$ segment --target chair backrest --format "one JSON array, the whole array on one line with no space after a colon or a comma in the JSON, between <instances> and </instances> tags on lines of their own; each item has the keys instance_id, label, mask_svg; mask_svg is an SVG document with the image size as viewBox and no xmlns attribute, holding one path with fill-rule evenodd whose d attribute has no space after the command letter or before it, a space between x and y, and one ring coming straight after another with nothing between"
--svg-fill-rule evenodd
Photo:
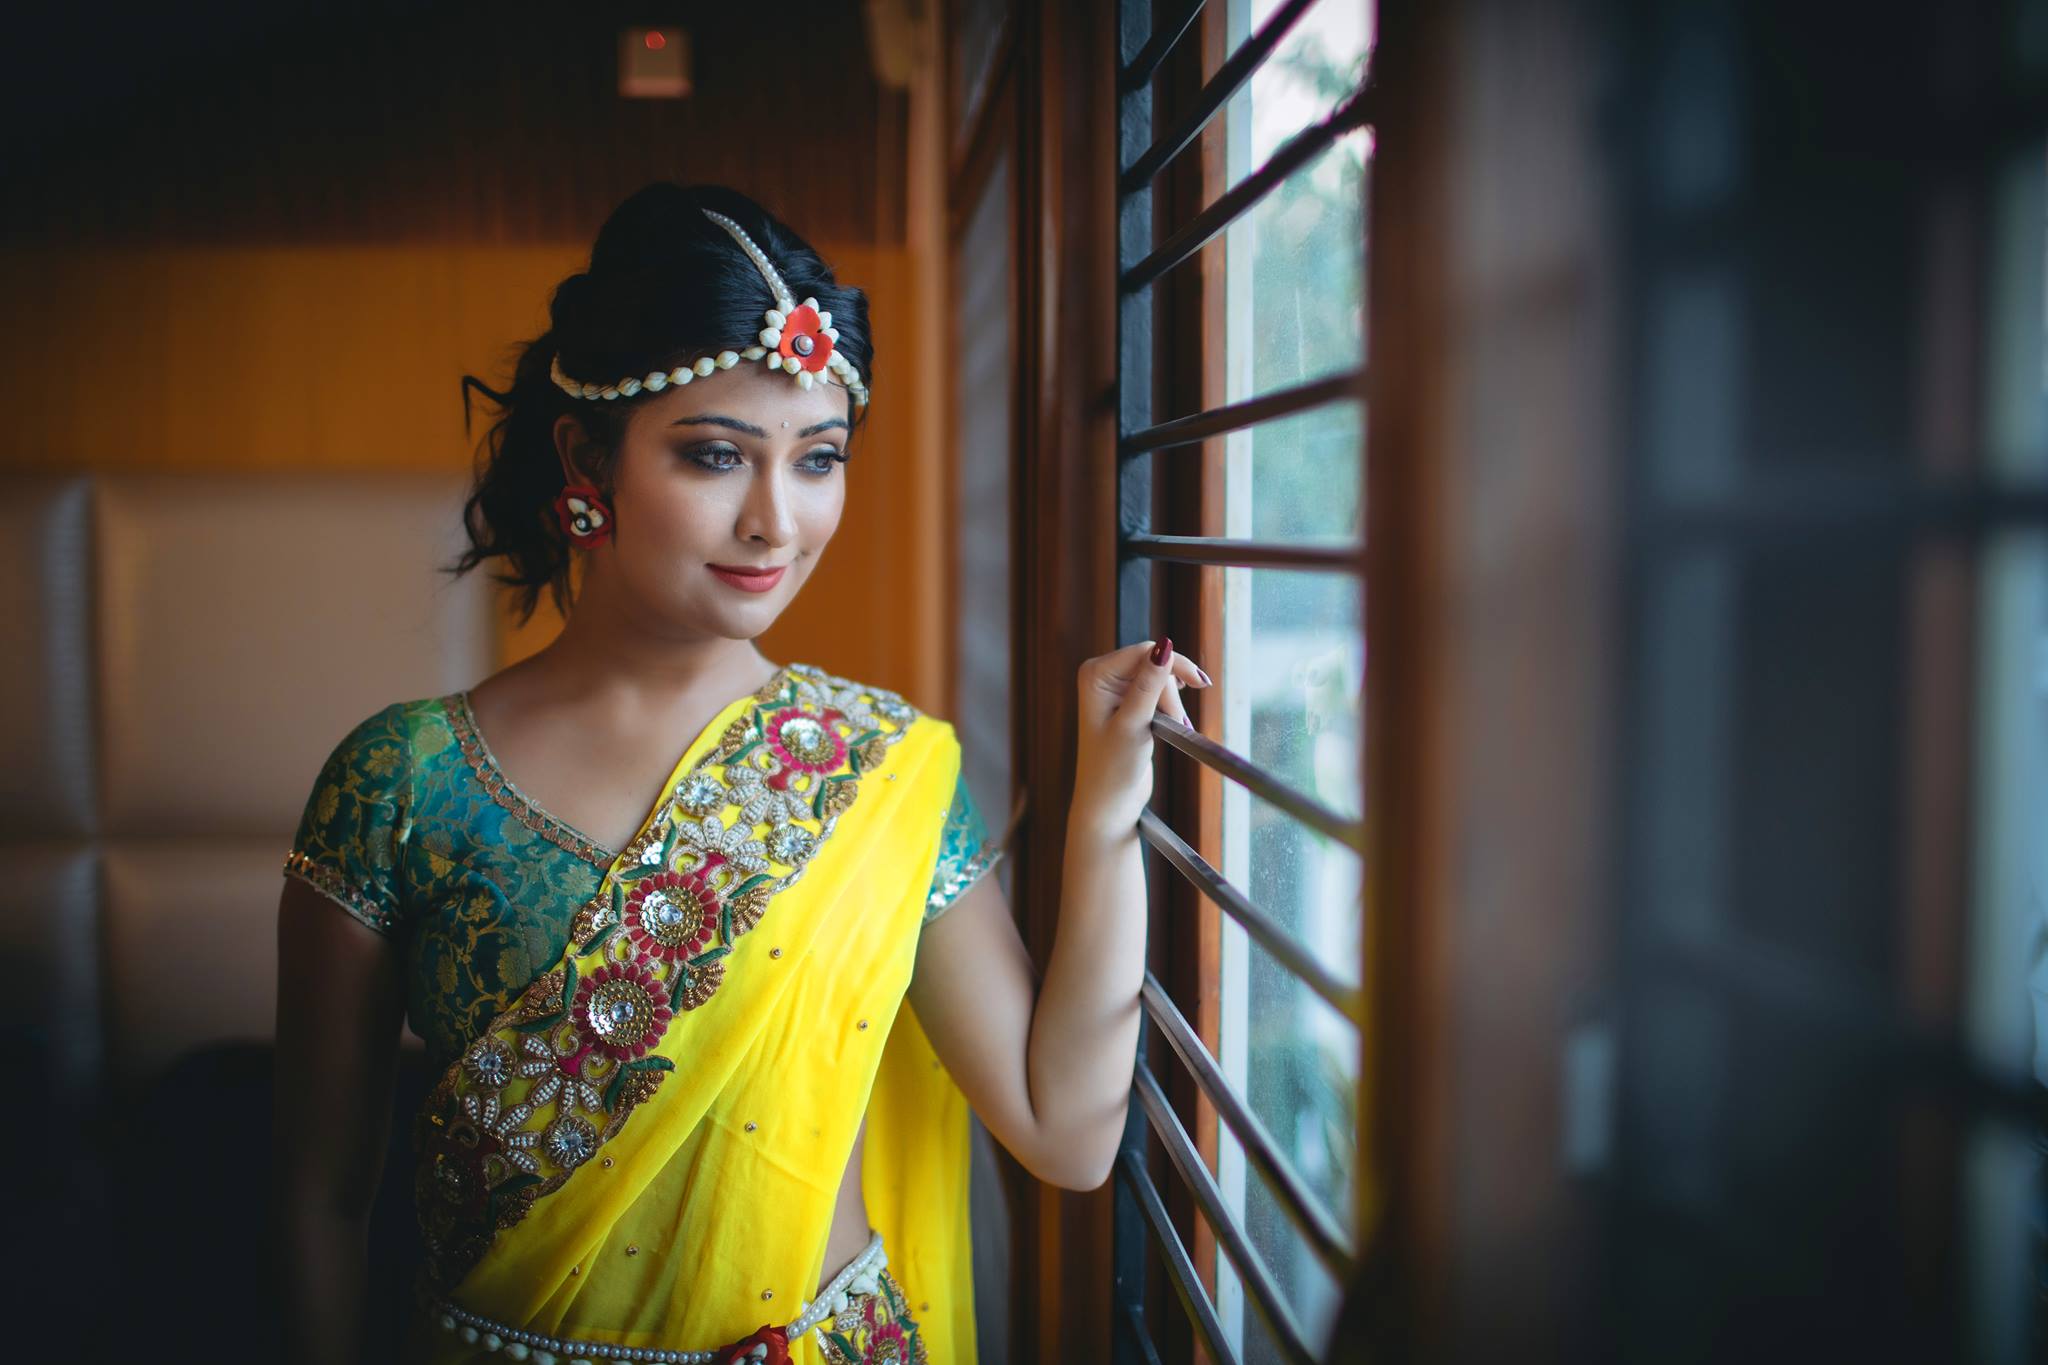
<instances>
[{"instance_id":1,"label":"chair backrest","mask_svg":"<svg viewBox=\"0 0 2048 1365\"><path fill-rule=\"evenodd\" d=\"M0 1007L7 1040L28 1046L60 1097L82 1101L147 1084L190 1048L225 1039L269 1039L276 995L274 922L282 858L321 761L351 725L387 702L466 687L487 672L496 649L491 587L480 573L455 582L437 571L460 547L461 482L445 478L227 476L9 479L0 506L0 753L0 942L27 987Z\"/></svg>"}]
</instances>

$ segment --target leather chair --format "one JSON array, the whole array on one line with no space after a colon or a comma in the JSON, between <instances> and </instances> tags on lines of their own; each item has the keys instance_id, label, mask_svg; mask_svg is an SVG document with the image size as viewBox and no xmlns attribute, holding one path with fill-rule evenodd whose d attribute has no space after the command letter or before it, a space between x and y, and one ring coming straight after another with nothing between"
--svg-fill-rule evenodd
<instances>
[{"instance_id":1,"label":"leather chair","mask_svg":"<svg viewBox=\"0 0 2048 1365\"><path fill-rule=\"evenodd\" d=\"M0 1150L12 1177L5 1201L15 1328L80 1357L266 1359L276 1326L264 1244L279 866L321 761L353 724L386 702L462 688L488 672L496 650L491 586L479 575L453 582L437 570L459 550L462 486L445 478L242 476L9 479L0 506L0 594L0 943L9 967L0 1024L15 1102ZM404 1124L395 1123L373 1235L373 1344L394 1340L414 1246ZM399 1115L425 1090L417 1046L403 1053Z\"/></svg>"}]
</instances>

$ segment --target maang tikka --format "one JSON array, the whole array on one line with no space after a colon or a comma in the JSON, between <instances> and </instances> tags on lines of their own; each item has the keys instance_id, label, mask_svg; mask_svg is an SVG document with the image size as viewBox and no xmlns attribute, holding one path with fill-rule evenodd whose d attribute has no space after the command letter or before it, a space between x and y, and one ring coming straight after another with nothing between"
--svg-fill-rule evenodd
<instances>
[{"instance_id":1,"label":"maang tikka","mask_svg":"<svg viewBox=\"0 0 2048 1365\"><path fill-rule=\"evenodd\" d=\"M760 360L771 369L789 373L806 391L818 383L836 380L848 390L857 406L865 407L869 394L854 365L837 349L838 334L829 312L820 310L815 296L796 301L771 261L739 224L729 217L707 208L700 211L731 235L760 272L775 302L766 312L758 343L738 351L726 350L665 372L658 371L606 385L578 382L563 373L558 353L551 363L551 380L572 398L612 400L634 396L643 389L657 393L671 384L681 385L719 369L729 369L742 360Z\"/></svg>"}]
</instances>

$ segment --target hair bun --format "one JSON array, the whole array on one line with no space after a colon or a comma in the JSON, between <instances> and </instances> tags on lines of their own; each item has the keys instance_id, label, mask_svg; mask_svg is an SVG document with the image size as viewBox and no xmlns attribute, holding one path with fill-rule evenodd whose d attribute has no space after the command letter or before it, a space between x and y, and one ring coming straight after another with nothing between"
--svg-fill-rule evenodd
<instances>
[{"instance_id":1,"label":"hair bun","mask_svg":"<svg viewBox=\"0 0 2048 1365\"><path fill-rule=\"evenodd\" d=\"M566 278L556 288L550 309L554 332L574 331L576 320L588 318L597 282L587 273L577 273Z\"/></svg>"}]
</instances>

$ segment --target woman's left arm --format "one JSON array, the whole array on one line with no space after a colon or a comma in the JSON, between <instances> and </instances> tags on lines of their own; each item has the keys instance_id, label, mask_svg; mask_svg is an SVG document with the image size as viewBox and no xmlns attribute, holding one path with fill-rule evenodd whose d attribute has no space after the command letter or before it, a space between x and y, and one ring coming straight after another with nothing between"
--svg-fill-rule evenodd
<instances>
[{"instance_id":1,"label":"woman's left arm","mask_svg":"<svg viewBox=\"0 0 2048 1365\"><path fill-rule=\"evenodd\" d=\"M1156 710L1185 723L1176 684L1207 687L1207 675L1165 643L1161 661L1149 640L1087 661L1078 676L1080 711L1075 794L1067 824L1059 917L1042 987L996 877L985 876L924 930L908 997L939 1056L985 1126L1035 1177L1077 1191L1097 1188L1108 1178L1119 1145L1134 1068L1145 966L1147 904L1137 819L1151 793L1153 744L1149 726Z\"/></svg>"}]
</instances>

